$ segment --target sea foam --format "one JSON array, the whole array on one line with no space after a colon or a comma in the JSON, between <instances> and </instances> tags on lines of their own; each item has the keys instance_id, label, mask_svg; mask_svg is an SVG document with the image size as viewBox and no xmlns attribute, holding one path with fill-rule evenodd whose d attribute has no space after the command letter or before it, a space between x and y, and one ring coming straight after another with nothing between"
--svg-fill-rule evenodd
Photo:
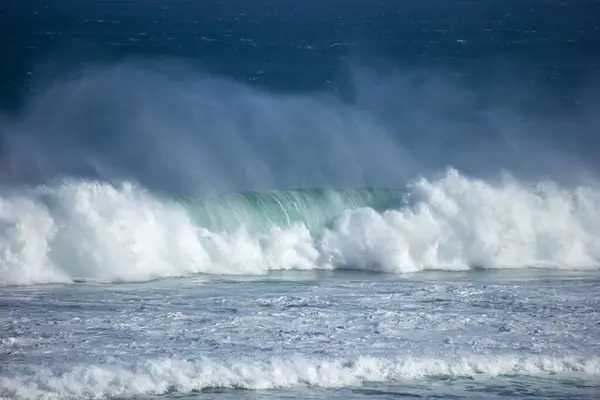
<instances>
[{"instance_id":1,"label":"sea foam","mask_svg":"<svg viewBox=\"0 0 600 400\"><path fill-rule=\"evenodd\" d=\"M0 200L0 284L5 286L86 280L106 282L139 281L196 274L264 274L271 270L350 268L397 273L411 272L429 269L466 270L473 268L517 268L600 269L600 190L592 186L562 187L549 181L531 185L508 178L492 181L470 178L450 169L437 179L418 179L404 189L404 203L390 203L389 208L369 206L369 201L326 204L318 207L329 207L328 218L319 225L308 226L302 213L296 210L294 219L281 219L267 228L255 229L256 213L250 220L238 213L234 222L218 229L201 219L189 204L155 195L130 183L117 186L99 182L69 180L55 185L2 193ZM297 207L298 203L292 202L277 207Z\"/></svg>"},{"instance_id":2,"label":"sea foam","mask_svg":"<svg viewBox=\"0 0 600 400\"><path fill-rule=\"evenodd\" d=\"M222 361L206 358L196 360L164 359L141 361L131 366L116 364L90 365L79 365L63 372L55 373L39 369L26 376L0 377L0 395L18 398L99 398L180 392L185 393L213 388L223 388L261 390L311 386L330 388L357 386L370 382L391 383L422 380L432 378L470 379L471 383L507 374L553 378L567 376L597 380L600 373L600 361L596 358L585 359L526 356L502 356L498 357L465 357L453 360L419 358L389 359L370 357L360 357L353 359L321 359L298 357L286 359Z\"/></svg>"}]
</instances>

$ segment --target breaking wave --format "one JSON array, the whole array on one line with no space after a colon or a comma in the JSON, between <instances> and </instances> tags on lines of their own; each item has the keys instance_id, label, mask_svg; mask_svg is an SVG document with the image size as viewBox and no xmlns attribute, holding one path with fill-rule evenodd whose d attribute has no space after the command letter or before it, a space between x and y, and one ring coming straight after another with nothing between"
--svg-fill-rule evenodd
<instances>
[{"instance_id":1,"label":"breaking wave","mask_svg":"<svg viewBox=\"0 0 600 400\"><path fill-rule=\"evenodd\" d=\"M480 357L464 358L452 360L412 358L400 359L386 359L370 357L361 357L354 359L321 360L301 357L263 361L244 361L224 362L205 358L194 361L167 359L140 362L131 367L113 364L95 365L80 365L59 374L39 369L26 376L0 377L0 395L18 398L101 398L147 394L186 393L214 388L225 388L259 390L308 386L330 388L359 386L370 382L389 383L436 378L455 379L468 379L473 384L478 380L506 375L557 378L572 376L597 380L600 373L600 361L596 358L585 359L524 356L501 356L492 358Z\"/></svg>"},{"instance_id":2,"label":"breaking wave","mask_svg":"<svg viewBox=\"0 0 600 400\"><path fill-rule=\"evenodd\" d=\"M390 189L350 189L344 190L306 189L300 190L250 192L222 196L208 197L204 198L190 196L177 198L177 201L184 205L194 220L203 227L215 231L224 232L236 230L240 225L253 232L263 232L268 231L275 227L288 227L301 223L311 231L320 229L332 222L347 210L369 207L377 211L384 211L393 207L402 205L405 195L403 191Z\"/></svg>"},{"instance_id":3,"label":"breaking wave","mask_svg":"<svg viewBox=\"0 0 600 400\"><path fill-rule=\"evenodd\" d=\"M264 274L271 270L348 268L395 273L415 272L428 269L467 270L474 267L497 268L600 269L600 190L594 186L562 187L550 181L529 185L508 177L493 181L471 178L451 169L436 179L419 179L401 190L372 189L354 190L311 190L260 192L191 199L164 198L127 182L117 186L94 181L72 180L55 185L2 192L0 199L0 285L7 286L84 280L102 282L139 281L196 274Z\"/></svg>"}]
</instances>

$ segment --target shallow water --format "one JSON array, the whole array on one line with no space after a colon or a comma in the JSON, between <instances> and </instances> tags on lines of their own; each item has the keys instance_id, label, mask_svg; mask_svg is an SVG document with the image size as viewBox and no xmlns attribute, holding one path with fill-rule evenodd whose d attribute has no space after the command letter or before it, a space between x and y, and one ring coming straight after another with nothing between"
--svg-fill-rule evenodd
<instances>
[{"instance_id":1,"label":"shallow water","mask_svg":"<svg viewBox=\"0 0 600 400\"><path fill-rule=\"evenodd\" d=\"M76 398L82 396L132 398L145 395L179 398L362 398L432 397L481 398L520 397L594 398L600 386L599 274L528 271L485 272L412 274L401 278L389 274L323 273L277 273L265 278L227 279L201 277L134 284L80 284L5 288L2 292L2 354L0 396L14 397Z\"/></svg>"}]
</instances>

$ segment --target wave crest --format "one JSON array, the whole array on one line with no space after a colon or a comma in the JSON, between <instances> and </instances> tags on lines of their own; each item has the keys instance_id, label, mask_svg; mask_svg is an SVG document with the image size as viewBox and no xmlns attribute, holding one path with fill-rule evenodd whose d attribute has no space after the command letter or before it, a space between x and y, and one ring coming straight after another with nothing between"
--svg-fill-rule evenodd
<instances>
[{"instance_id":1,"label":"wave crest","mask_svg":"<svg viewBox=\"0 0 600 400\"><path fill-rule=\"evenodd\" d=\"M371 357L361 357L354 359L322 360L299 357L283 360L222 362L205 358L195 361L168 359L140 362L132 368L120 365L81 365L61 374L53 374L46 371L35 371L27 377L0 377L0 395L18 398L31 398L36 397L53 398L78 397L101 398L127 395L158 394L177 392L186 393L213 388L226 388L259 390L305 386L332 388L361 385L369 382L386 383L441 377L456 379L465 378L478 380L506 375L538 376L542 377L571 375L596 379L600 373L600 360L596 358L583 359L569 358L499 356L492 359L484 357L475 357L452 360L413 358L399 359L386 359Z\"/></svg>"},{"instance_id":2,"label":"wave crest","mask_svg":"<svg viewBox=\"0 0 600 400\"><path fill-rule=\"evenodd\" d=\"M157 196L128 183L119 186L87 181L68 181L59 185L3 194L0 198L0 285L70 282L77 279L100 281L137 281L202 273L217 274L263 274L270 270L354 268L399 273L429 269L464 270L475 267L492 268L519 268L600 269L600 191L594 187L564 188L550 182L530 186L508 178L496 183L466 177L452 169L437 180L419 179L404 190L310 191L268 192L182 202Z\"/></svg>"}]
</instances>

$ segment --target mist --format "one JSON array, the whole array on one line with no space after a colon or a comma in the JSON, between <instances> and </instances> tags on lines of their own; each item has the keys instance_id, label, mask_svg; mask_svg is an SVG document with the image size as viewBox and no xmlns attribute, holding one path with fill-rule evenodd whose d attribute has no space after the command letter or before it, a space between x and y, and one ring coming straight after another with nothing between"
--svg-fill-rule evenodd
<instances>
[{"instance_id":1,"label":"mist","mask_svg":"<svg viewBox=\"0 0 600 400\"><path fill-rule=\"evenodd\" d=\"M172 60L162 62L138 60L111 64L100 64L75 72L68 72L34 85L31 98L15 113L4 112L0 124L2 132L1 184L40 184L67 178L95 179L110 182L128 180L158 192L191 194L249 190L319 187L402 187L408 180L440 172L450 166L467 174L488 177L507 172L522 179L550 179L568 184L595 177L598 165L594 153L598 140L594 134L598 121L594 84L582 87L574 101L566 102L550 89L528 87L501 74L477 85L448 71L371 67L357 62L346 66L347 79L341 88L292 94L275 92L215 75Z\"/></svg>"}]
</instances>

